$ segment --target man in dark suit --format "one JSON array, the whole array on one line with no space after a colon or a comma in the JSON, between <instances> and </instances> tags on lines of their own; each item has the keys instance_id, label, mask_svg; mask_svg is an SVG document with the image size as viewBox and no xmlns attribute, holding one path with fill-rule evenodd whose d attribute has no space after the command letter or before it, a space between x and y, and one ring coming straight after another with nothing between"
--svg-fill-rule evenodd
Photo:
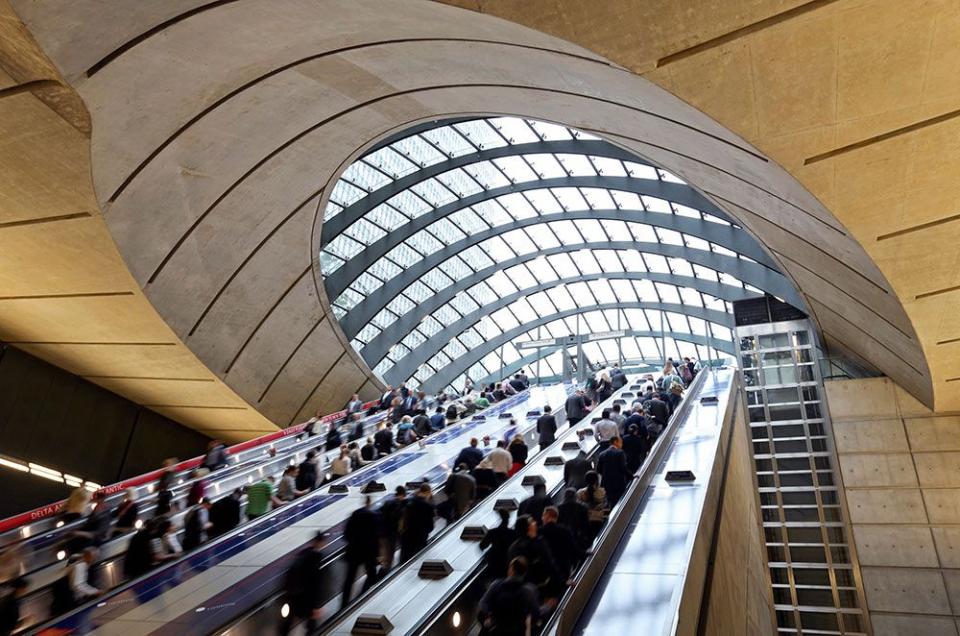
<instances>
[{"instance_id":1,"label":"man in dark suit","mask_svg":"<svg viewBox=\"0 0 960 636\"><path fill-rule=\"evenodd\" d=\"M578 544L572 531L567 527L558 523L559 511L557 507L549 506L543 510L540 535L547 544L554 559L555 564L562 581L566 581L571 576L573 569L582 559L584 555L583 551Z\"/></svg>"},{"instance_id":2,"label":"man in dark suit","mask_svg":"<svg viewBox=\"0 0 960 636\"><path fill-rule=\"evenodd\" d=\"M566 419L572 427L585 417L587 413L587 405L584 396L583 390L577 390L575 394L567 398L565 405Z\"/></svg>"},{"instance_id":3,"label":"man in dark suit","mask_svg":"<svg viewBox=\"0 0 960 636\"><path fill-rule=\"evenodd\" d=\"M541 449L545 448L554 442L557 428L557 423L550 406L546 405L543 409L543 414L538 419L536 423L537 429L539 436L539 445Z\"/></svg>"},{"instance_id":4,"label":"man in dark suit","mask_svg":"<svg viewBox=\"0 0 960 636\"><path fill-rule=\"evenodd\" d=\"M611 507L623 496L632 477L627 465L626 455L622 449L622 438L616 437L611 440L611 445L597 457L597 470L601 477L601 483L606 491L608 501Z\"/></svg>"},{"instance_id":5,"label":"man in dark suit","mask_svg":"<svg viewBox=\"0 0 960 636\"><path fill-rule=\"evenodd\" d=\"M364 592L375 583L377 574L377 557L379 553L379 539L380 535L379 516L371 507L371 498L367 496L362 507L354 511L348 519L344 529L346 572L342 590L342 607L346 607L351 597L353 585L358 571L362 565L365 569Z\"/></svg>"},{"instance_id":6,"label":"man in dark suit","mask_svg":"<svg viewBox=\"0 0 960 636\"><path fill-rule=\"evenodd\" d=\"M577 457L569 460L564 464L564 480L566 487L578 490L584 487L586 483L585 479L586 473L593 469L592 464L587 458L586 453L581 450Z\"/></svg>"},{"instance_id":7,"label":"man in dark suit","mask_svg":"<svg viewBox=\"0 0 960 636\"><path fill-rule=\"evenodd\" d=\"M435 508L431 502L432 496L432 490L429 484L423 483L419 488L416 496L410 500L405 509L401 534L401 555L400 562L404 563L427 545L430 534L434 528Z\"/></svg>"}]
</instances>

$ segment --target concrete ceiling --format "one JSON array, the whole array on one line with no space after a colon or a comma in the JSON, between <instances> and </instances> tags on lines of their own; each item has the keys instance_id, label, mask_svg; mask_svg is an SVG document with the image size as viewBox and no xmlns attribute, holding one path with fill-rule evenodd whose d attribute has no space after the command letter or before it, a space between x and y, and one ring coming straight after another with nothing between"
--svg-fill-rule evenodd
<instances>
[{"instance_id":1,"label":"concrete ceiling","mask_svg":"<svg viewBox=\"0 0 960 636\"><path fill-rule=\"evenodd\" d=\"M233 441L277 428L249 405L198 360L154 310L125 265L101 216L90 178L90 121L80 97L67 85L5 2L0 1L0 339L205 433Z\"/></svg>"},{"instance_id":2,"label":"concrete ceiling","mask_svg":"<svg viewBox=\"0 0 960 636\"><path fill-rule=\"evenodd\" d=\"M836 215L878 265L900 299L916 331L930 367L938 411L960 409L960 236L960 2L949 0L613 0L598 3L575 0L443 0L449 3L514 21L582 45L650 79L716 119L777 161Z\"/></svg>"},{"instance_id":3,"label":"concrete ceiling","mask_svg":"<svg viewBox=\"0 0 960 636\"><path fill-rule=\"evenodd\" d=\"M938 309L950 292L933 297L918 311L918 302L898 289L907 315L883 275L897 282L904 260L935 263L941 269L925 272L925 292L956 285L955 252L936 241L937 232L924 230L878 242L876 236L929 220L933 212L907 206L906 194L869 242L859 216L869 216L876 227L880 198L868 209L860 198L906 186L915 162L934 160L922 153L905 174L878 169L875 180L851 185L871 168L851 159L871 151L869 146L804 164L805 160L859 139L835 116L834 124L814 123L809 108L796 100L813 99L795 76L815 61L798 34L792 46L766 42L770 66L759 87L749 42L770 30L871 7L870 2L809 3L818 7L756 30L747 26L802 3L734 2L467 2L468 7L496 13L580 43L587 50L513 24L425 2L342 0L320 4L312 0L131 3L119 0L76 0L53 10L48 4L14 0L13 6L56 68L46 60L8 9L5 23L30 45L0 56L4 68L31 54L67 97L61 104L41 92L42 85L0 99L0 108L13 108L23 97L37 113L20 116L18 130L29 131L31 155L8 145L1 159L5 175L35 171L15 181L0 182L0 210L9 219L83 213L89 236L79 237L69 224L81 219L0 228L0 234L34 228L35 236L7 234L21 261L6 268L12 295L68 293L72 303L89 303L58 310L57 298L38 304L37 315L0 313L0 336L20 342L87 341L153 343L111 346L105 355L101 345L23 345L54 363L83 370L85 375L118 376L117 380L98 380L140 402L187 398L190 390L214 407L233 405L236 411L163 412L199 428L250 418L249 432L339 407L345 395L358 390L369 397L378 387L329 317L313 266L318 245L315 213L325 190L345 166L379 139L407 125L445 115L509 113L565 123L606 137L684 177L734 216L760 241L800 288L829 343L838 342L895 379L925 403L933 404L925 355L950 346L930 345L922 315ZM601 59L597 52L652 77L773 155L828 206L728 130L649 83ZM80 96L91 116L92 140L61 114ZM744 28L742 35L658 67L657 59ZM949 403L948 367L933 371L938 401ZM856 201L859 211L847 219L830 198ZM144 367L159 369L149 375L191 380L132 380ZM74 298L81 290L123 292L124 296ZM913 251L901 252L914 235L934 234ZM832 208L872 255L879 269L828 208ZM34 142L48 124L59 132L40 145ZM875 247L901 251L894 267ZM910 322L917 324L925 349L921 350ZM824 37L823 24L809 31Z\"/></svg>"}]
</instances>

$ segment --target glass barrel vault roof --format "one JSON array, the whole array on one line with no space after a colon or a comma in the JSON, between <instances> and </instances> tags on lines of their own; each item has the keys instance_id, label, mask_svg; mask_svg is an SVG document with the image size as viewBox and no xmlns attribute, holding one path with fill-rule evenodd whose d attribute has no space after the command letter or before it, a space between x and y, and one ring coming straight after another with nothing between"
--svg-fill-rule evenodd
<instances>
[{"instance_id":1,"label":"glass barrel vault roof","mask_svg":"<svg viewBox=\"0 0 960 636\"><path fill-rule=\"evenodd\" d=\"M541 349L539 355L517 347L526 340L624 330L623 337L584 344L589 361L661 364L665 356L708 358L732 351L732 301L768 292L790 299L792 287L758 245L722 211L680 179L596 137L567 127L517 117L496 117L438 124L386 142L350 165L334 185L325 208L319 262L332 310L348 339L370 367L389 384L407 381L430 391L461 385L465 373L475 380L493 381L521 366L544 376L558 376L563 353L558 349Z\"/></svg>"}]
</instances>

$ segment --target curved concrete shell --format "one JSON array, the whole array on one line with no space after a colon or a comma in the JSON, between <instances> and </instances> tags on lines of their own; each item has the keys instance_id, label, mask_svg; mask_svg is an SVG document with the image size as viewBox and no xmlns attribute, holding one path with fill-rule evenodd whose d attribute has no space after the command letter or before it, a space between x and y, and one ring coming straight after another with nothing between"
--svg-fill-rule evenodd
<instances>
[{"instance_id":1,"label":"curved concrete shell","mask_svg":"<svg viewBox=\"0 0 960 636\"><path fill-rule=\"evenodd\" d=\"M884 372L928 406L933 406L933 383L920 342L898 296L881 271L846 227L793 177L749 143L658 86L588 50L513 23L429 2L277 0L187 1L133 4L116 0L78 0L57 8L25 0L12 0L13 7L89 110L92 130L91 161L97 203L134 279L175 334L219 380L275 424L287 425L318 409L337 409L351 392L374 396L379 382L346 342L329 309L315 262L321 234L316 212L343 169L379 141L412 125L441 118L491 114L519 115L568 125L604 138L683 178L752 234L799 291L828 345L838 346Z\"/></svg>"}]
</instances>

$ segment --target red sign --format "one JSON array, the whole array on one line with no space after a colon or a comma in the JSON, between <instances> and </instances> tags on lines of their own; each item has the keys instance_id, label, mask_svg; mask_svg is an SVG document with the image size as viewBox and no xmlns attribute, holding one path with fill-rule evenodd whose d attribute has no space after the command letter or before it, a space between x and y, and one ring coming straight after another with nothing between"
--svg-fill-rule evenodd
<instances>
[{"instance_id":1,"label":"red sign","mask_svg":"<svg viewBox=\"0 0 960 636\"><path fill-rule=\"evenodd\" d=\"M27 523L55 515L67 501L63 500L0 521L0 533L6 532ZM227 453L231 455L275 441L302 432L308 423L304 422L254 439L239 443L227 449ZM135 487L158 480L162 473L162 468L115 484L100 488L98 492L109 495L116 493L131 487ZM174 471L181 472L200 466L203 457L196 457L179 463L174 466ZM342 410L323 417L318 422L325 424L346 417L348 411ZM364 412L378 402L372 401L363 405Z\"/></svg>"}]
</instances>

